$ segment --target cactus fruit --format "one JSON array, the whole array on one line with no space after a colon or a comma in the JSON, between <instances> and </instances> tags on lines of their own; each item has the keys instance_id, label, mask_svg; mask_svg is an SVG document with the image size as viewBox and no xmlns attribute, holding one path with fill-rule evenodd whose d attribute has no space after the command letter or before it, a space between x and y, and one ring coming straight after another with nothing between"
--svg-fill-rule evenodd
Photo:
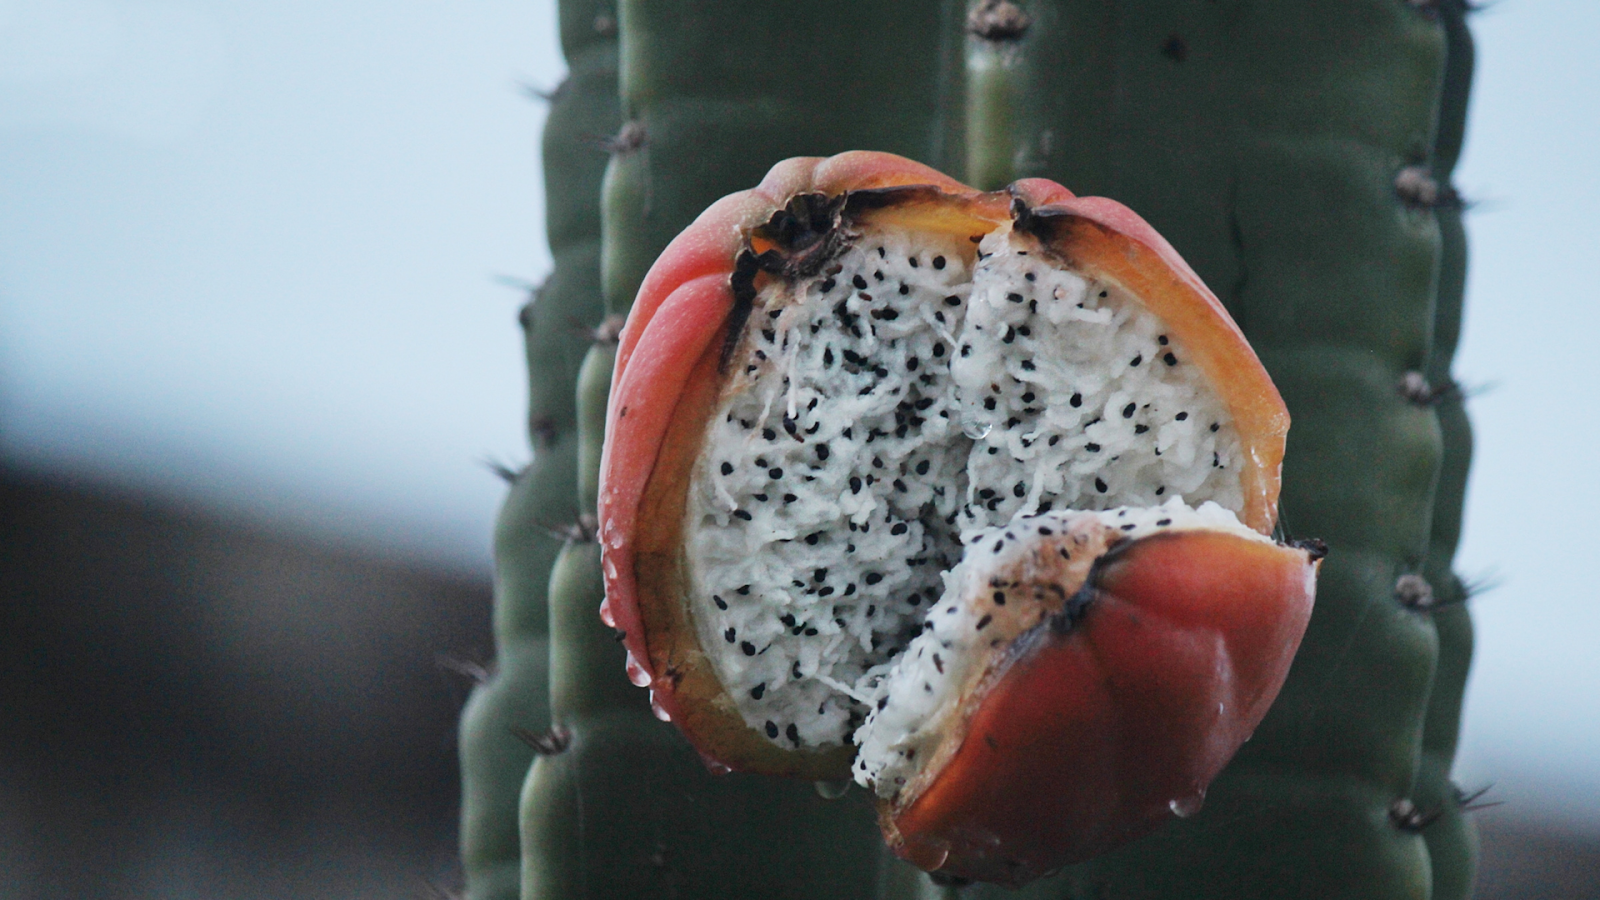
<instances>
[{"instance_id":1,"label":"cactus fruit","mask_svg":"<svg viewBox=\"0 0 1600 900\"><path fill-rule=\"evenodd\" d=\"M1272 526L1286 418L1272 385L1219 304L1160 237L1123 206L1035 181L983 195L898 156L851 153L780 163L757 189L723 199L677 238L647 275L622 338L609 414L600 511L607 585L603 617L624 632L630 674L714 765L765 773L840 778L856 744L855 780L877 793L890 845L922 868L1014 885L1128 839L1191 804L1260 720L1284 676L1310 611L1315 554L1262 537Z\"/></svg>"},{"instance_id":2,"label":"cactus fruit","mask_svg":"<svg viewBox=\"0 0 1600 900\"><path fill-rule=\"evenodd\" d=\"M910 155L987 188L1038 175L1127 202L1181 249L1249 337L1294 415L1282 510L1290 528L1327 537L1333 549L1306 638L1275 708L1211 788L1203 811L1021 891L1030 897L1463 897L1470 889L1474 837L1448 773L1470 640L1462 584L1449 570L1469 438L1459 392L1449 390L1449 350L1460 301L1460 211L1446 182L1459 142L1470 60L1461 0L1319 0L1274 4L1148 0L1136 12L1099 0L986 0L924 4L625 0L615 19L563 0L563 20L620 24L623 125L616 130L603 196L603 279L608 312L625 314L654 259L697 212L786 157L870 147ZM538 760L523 797L524 896L931 896L940 890L890 858L877 873L864 850L873 830L859 803L826 802L782 779L707 775L689 744L657 721L617 670L623 651L593 620L598 578L592 570L551 594L561 654L592 653L587 707L562 714L574 727L567 752ZM571 562L593 567L598 547L577 545ZM992 896L987 886L971 886L962 897Z\"/></svg>"}]
</instances>

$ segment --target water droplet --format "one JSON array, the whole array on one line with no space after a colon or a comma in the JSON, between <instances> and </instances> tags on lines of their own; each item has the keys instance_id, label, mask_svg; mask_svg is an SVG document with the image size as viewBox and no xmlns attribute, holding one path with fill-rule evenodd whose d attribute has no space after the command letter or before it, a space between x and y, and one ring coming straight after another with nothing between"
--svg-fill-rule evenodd
<instances>
[{"instance_id":1,"label":"water droplet","mask_svg":"<svg viewBox=\"0 0 1600 900\"><path fill-rule=\"evenodd\" d=\"M651 682L651 675L639 664L630 651L627 657L626 667L627 676L632 684L639 687L648 686Z\"/></svg>"},{"instance_id":2,"label":"water droplet","mask_svg":"<svg viewBox=\"0 0 1600 900\"><path fill-rule=\"evenodd\" d=\"M993 431L993 423L984 423L964 422L962 430L964 435L970 439L976 440L980 440L988 436Z\"/></svg>"},{"instance_id":3,"label":"water droplet","mask_svg":"<svg viewBox=\"0 0 1600 900\"><path fill-rule=\"evenodd\" d=\"M1168 805L1173 814L1179 818L1187 818L1199 812L1202 808L1205 796L1205 791L1201 790L1186 797L1171 800Z\"/></svg>"},{"instance_id":4,"label":"water droplet","mask_svg":"<svg viewBox=\"0 0 1600 900\"><path fill-rule=\"evenodd\" d=\"M613 559L606 557L603 562L603 568L605 576L608 581L613 581L617 579L619 575L619 571Z\"/></svg>"},{"instance_id":5,"label":"water droplet","mask_svg":"<svg viewBox=\"0 0 1600 900\"><path fill-rule=\"evenodd\" d=\"M847 792L851 783L849 780L822 780L814 782L814 786L820 797L831 800L842 798Z\"/></svg>"},{"instance_id":6,"label":"water droplet","mask_svg":"<svg viewBox=\"0 0 1600 900\"><path fill-rule=\"evenodd\" d=\"M658 702L654 691L652 689L651 694L651 709L656 718L664 722L672 722L671 717L667 710Z\"/></svg>"},{"instance_id":7,"label":"water droplet","mask_svg":"<svg viewBox=\"0 0 1600 900\"><path fill-rule=\"evenodd\" d=\"M605 625L612 628L616 627L615 620L611 609L609 597L600 603L599 612L600 618Z\"/></svg>"},{"instance_id":8,"label":"water droplet","mask_svg":"<svg viewBox=\"0 0 1600 900\"><path fill-rule=\"evenodd\" d=\"M702 756L702 759L709 772L713 775L726 775L731 773L731 768L724 764L708 757Z\"/></svg>"}]
</instances>

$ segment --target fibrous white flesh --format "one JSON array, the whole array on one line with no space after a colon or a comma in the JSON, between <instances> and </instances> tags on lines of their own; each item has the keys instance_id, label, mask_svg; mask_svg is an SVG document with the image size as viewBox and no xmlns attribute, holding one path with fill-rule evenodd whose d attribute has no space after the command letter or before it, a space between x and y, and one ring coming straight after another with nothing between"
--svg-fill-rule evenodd
<instances>
[{"instance_id":1,"label":"fibrous white flesh","mask_svg":"<svg viewBox=\"0 0 1600 900\"><path fill-rule=\"evenodd\" d=\"M960 559L962 538L1041 510L1153 505L1177 497L1241 508L1239 443L1225 410L1160 321L1117 284L1089 281L1041 255L1032 239L1003 228L983 239L978 260L968 238L878 229L863 234L820 275L790 284L776 280L761 290L731 362L734 372L691 479L685 537L696 628L722 684L746 721L781 746L818 748L847 742L879 698L879 686L948 587L941 576Z\"/></svg>"},{"instance_id":2,"label":"fibrous white flesh","mask_svg":"<svg viewBox=\"0 0 1600 900\"><path fill-rule=\"evenodd\" d=\"M1192 509L1177 498L1155 507L1125 507L1103 511L1059 511L1016 518L1013 522L976 531L961 563L945 575L946 593L926 618L927 628L911 642L900 661L873 687L869 717L853 737L861 747L854 764L855 780L884 796L893 796L954 734L946 719L958 713L958 701L983 674L993 646L1002 646L1060 609L1059 599L1049 609L1030 602L1026 592L1033 587L1008 580L1027 568L1026 557L1041 541L1055 542L1078 529L1111 529L1129 541L1164 531L1200 529L1222 531L1266 543L1270 540L1240 523L1234 513L1211 501Z\"/></svg>"}]
</instances>

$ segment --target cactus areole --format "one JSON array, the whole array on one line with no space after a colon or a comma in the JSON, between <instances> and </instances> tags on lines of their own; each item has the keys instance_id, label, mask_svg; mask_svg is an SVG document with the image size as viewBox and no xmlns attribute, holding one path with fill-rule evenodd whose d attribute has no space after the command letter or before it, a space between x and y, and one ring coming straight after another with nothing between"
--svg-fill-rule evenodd
<instances>
[{"instance_id":1,"label":"cactus areole","mask_svg":"<svg viewBox=\"0 0 1600 900\"><path fill-rule=\"evenodd\" d=\"M633 682L650 688L658 716L675 722L712 767L859 783L875 795L886 839L904 859L950 876L1018 885L1197 810L1207 786L1260 721L1282 684L1311 612L1319 547L1274 543L1272 529L1288 417L1276 389L1223 307L1164 240L1126 207L1036 179L984 194L901 157L858 152L780 163L757 188L719 200L668 247L645 279L621 339L610 402L600 506L607 597L601 615L624 635Z\"/></svg>"}]
</instances>

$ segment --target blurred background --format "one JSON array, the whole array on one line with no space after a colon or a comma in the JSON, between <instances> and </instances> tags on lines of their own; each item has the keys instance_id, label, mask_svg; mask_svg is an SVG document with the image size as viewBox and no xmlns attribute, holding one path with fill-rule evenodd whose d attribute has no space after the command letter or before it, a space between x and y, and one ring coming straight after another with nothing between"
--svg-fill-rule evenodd
<instances>
[{"instance_id":1,"label":"blurred background","mask_svg":"<svg viewBox=\"0 0 1600 900\"><path fill-rule=\"evenodd\" d=\"M486 463L526 463L523 358L514 312L546 269L537 138L545 111L527 89L553 88L563 74L549 1L224 3L219 0L0 0L0 898L436 897L454 881L455 716L470 683L456 672L488 658L489 529L503 488ZM1478 438L1459 570L1496 586L1473 601L1479 637L1457 780L1503 804L1477 813L1486 837L1479 897L1600 898L1600 609L1588 576L1600 482L1593 463L1600 427L1583 412L1600 389L1589 332L1600 330L1591 265L1600 257L1600 53L1600 6L1575 0L1502 0L1474 17L1480 59L1460 188L1473 206L1467 324L1457 375L1480 390L1471 405Z\"/></svg>"}]
</instances>

